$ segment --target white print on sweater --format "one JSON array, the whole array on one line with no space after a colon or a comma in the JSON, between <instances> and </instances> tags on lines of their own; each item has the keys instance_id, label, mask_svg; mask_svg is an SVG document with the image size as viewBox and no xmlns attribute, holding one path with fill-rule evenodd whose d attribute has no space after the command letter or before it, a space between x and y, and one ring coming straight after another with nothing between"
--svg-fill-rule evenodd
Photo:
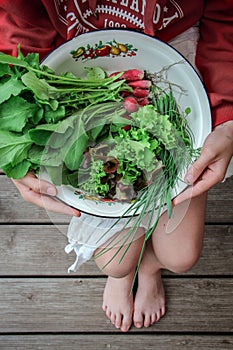
<instances>
[{"instance_id":1,"label":"white print on sweater","mask_svg":"<svg viewBox=\"0 0 233 350\"><path fill-rule=\"evenodd\" d=\"M75 0L71 1L61 0L54 0L54 3L59 20L67 26L67 32L71 35L76 35L101 28L132 28L142 31L144 28L144 22L143 18L145 10L146 2L145 0L115 0L97 1L96 9L95 13L98 17L98 21L94 20L94 13L90 10L88 0ZM159 1L156 3L154 12L153 21L154 26L159 30L166 28L169 24L175 20L182 18L184 14L177 1L173 0L169 0L165 6L161 7Z\"/></svg>"}]
</instances>

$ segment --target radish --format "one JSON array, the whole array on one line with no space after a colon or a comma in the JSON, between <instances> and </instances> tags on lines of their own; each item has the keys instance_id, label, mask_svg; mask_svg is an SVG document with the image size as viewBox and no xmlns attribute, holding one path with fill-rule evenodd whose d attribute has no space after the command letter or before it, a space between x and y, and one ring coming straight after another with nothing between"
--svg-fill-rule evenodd
<instances>
[{"instance_id":1,"label":"radish","mask_svg":"<svg viewBox=\"0 0 233 350\"><path fill-rule=\"evenodd\" d=\"M150 80L145 80L141 79L143 80L139 80L128 82L128 85L134 88L139 88L146 89L150 88L152 83L151 82Z\"/></svg>"},{"instance_id":2,"label":"radish","mask_svg":"<svg viewBox=\"0 0 233 350\"><path fill-rule=\"evenodd\" d=\"M127 81L135 81L140 80L144 78L144 71L139 69L130 69L122 72L123 74L118 78L121 79L125 79ZM110 73L110 77L112 77L120 73L121 72L115 72L111 74Z\"/></svg>"},{"instance_id":3,"label":"radish","mask_svg":"<svg viewBox=\"0 0 233 350\"><path fill-rule=\"evenodd\" d=\"M135 97L140 98L144 98L149 96L149 92L151 92L147 89L142 89L137 87L137 88L134 89L132 93Z\"/></svg>"},{"instance_id":4,"label":"radish","mask_svg":"<svg viewBox=\"0 0 233 350\"><path fill-rule=\"evenodd\" d=\"M145 99L141 99L139 100L138 98L138 104L141 106L145 106L149 104L149 102L148 98L143 98Z\"/></svg>"},{"instance_id":5,"label":"radish","mask_svg":"<svg viewBox=\"0 0 233 350\"><path fill-rule=\"evenodd\" d=\"M132 96L132 92L130 91L121 91L121 93L120 93L123 98L125 98L129 96Z\"/></svg>"},{"instance_id":6,"label":"radish","mask_svg":"<svg viewBox=\"0 0 233 350\"><path fill-rule=\"evenodd\" d=\"M125 71L121 77L119 78L124 79L127 81L131 81L140 80L144 78L144 71L139 69L130 69L126 71Z\"/></svg>"},{"instance_id":7,"label":"radish","mask_svg":"<svg viewBox=\"0 0 233 350\"><path fill-rule=\"evenodd\" d=\"M123 127L121 128L124 129L126 131L128 131L131 127L131 125L126 125ZM131 117L129 115L125 115L124 118L130 120L131 120Z\"/></svg>"},{"instance_id":8,"label":"radish","mask_svg":"<svg viewBox=\"0 0 233 350\"><path fill-rule=\"evenodd\" d=\"M137 111L139 109L139 105L137 101L134 97L130 96L128 97L126 97L124 101L124 107L128 113L132 113Z\"/></svg>"}]
</instances>

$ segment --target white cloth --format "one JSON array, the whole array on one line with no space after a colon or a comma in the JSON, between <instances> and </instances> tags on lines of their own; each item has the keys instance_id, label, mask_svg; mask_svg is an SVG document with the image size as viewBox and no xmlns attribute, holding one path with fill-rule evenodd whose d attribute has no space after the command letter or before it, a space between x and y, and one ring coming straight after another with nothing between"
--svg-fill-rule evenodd
<instances>
[{"instance_id":1,"label":"white cloth","mask_svg":"<svg viewBox=\"0 0 233 350\"><path fill-rule=\"evenodd\" d=\"M130 228L137 219L137 217L132 218L129 222L129 218L115 219L98 217L83 213L82 212L81 217L72 217L71 221L69 225L67 235L69 244L65 248L66 253L70 253L73 249L76 254L76 261L69 267L68 272L75 272L80 266L91 258L98 247L102 246L112 238L110 246L118 246L122 243L123 239L128 239L124 235L120 237L118 234L123 228ZM148 226L149 218L150 214L149 213L143 217L140 227L146 229ZM139 231L132 240L138 239L145 231ZM154 220L152 220L151 225L152 226L157 216L156 211L154 215Z\"/></svg>"}]
</instances>

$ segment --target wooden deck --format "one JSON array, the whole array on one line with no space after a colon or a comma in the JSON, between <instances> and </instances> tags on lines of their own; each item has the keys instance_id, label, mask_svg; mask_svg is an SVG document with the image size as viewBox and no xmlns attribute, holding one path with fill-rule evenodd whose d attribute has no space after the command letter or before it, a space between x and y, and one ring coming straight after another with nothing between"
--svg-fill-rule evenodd
<instances>
[{"instance_id":1,"label":"wooden deck","mask_svg":"<svg viewBox=\"0 0 233 350\"><path fill-rule=\"evenodd\" d=\"M106 279L99 272L92 261L88 263L75 274L67 274L67 268L73 261L74 255L66 255L64 248L67 242L65 235L69 219L61 215L47 214L44 210L31 205L23 201L11 181L2 174L0 180L0 350L20 350L71 350L75 349L102 350L106 349L163 350L218 350L233 349L233 177L210 191L206 216L206 232L202 257L196 266L186 274L176 275L165 271L163 275L167 300L167 314L161 321L147 329L137 330L133 327L127 334L123 334L110 324L101 309L102 293Z\"/></svg>"}]
</instances>

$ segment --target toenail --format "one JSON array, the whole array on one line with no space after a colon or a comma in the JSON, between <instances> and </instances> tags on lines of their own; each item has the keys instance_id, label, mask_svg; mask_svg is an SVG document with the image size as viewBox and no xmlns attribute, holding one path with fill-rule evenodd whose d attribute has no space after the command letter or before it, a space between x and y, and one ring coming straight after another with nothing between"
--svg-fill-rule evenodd
<instances>
[{"instance_id":1,"label":"toenail","mask_svg":"<svg viewBox=\"0 0 233 350\"><path fill-rule=\"evenodd\" d=\"M124 332L126 332L130 329L127 327L128 328L123 328L122 326L121 330Z\"/></svg>"},{"instance_id":2,"label":"toenail","mask_svg":"<svg viewBox=\"0 0 233 350\"><path fill-rule=\"evenodd\" d=\"M135 323L135 327L138 328L142 328L142 324L138 323Z\"/></svg>"}]
</instances>

